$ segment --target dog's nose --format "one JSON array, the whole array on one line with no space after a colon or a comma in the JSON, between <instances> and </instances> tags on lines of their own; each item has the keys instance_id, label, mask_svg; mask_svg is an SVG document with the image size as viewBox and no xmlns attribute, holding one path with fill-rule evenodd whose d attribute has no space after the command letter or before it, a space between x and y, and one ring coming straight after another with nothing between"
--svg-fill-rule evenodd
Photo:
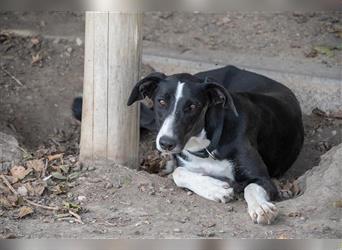
<instances>
[{"instance_id":1,"label":"dog's nose","mask_svg":"<svg viewBox=\"0 0 342 250\"><path fill-rule=\"evenodd\" d=\"M159 143L162 149L165 150L171 151L171 150L175 148L177 144L175 140L171 138L166 136L162 136L159 141Z\"/></svg>"}]
</instances>

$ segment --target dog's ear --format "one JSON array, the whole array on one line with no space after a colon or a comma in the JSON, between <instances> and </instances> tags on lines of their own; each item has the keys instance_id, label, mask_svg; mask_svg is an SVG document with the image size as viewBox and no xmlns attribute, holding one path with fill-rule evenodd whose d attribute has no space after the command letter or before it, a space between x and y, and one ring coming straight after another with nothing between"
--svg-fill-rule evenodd
<instances>
[{"instance_id":1,"label":"dog's ear","mask_svg":"<svg viewBox=\"0 0 342 250\"><path fill-rule=\"evenodd\" d=\"M129 106L133 104L135 102L144 99L147 95L147 97L151 97L159 82L167 77L166 76L166 75L162 73L158 72L154 72L137 82L137 83L133 89L128 100L127 105Z\"/></svg>"},{"instance_id":2,"label":"dog's ear","mask_svg":"<svg viewBox=\"0 0 342 250\"><path fill-rule=\"evenodd\" d=\"M236 116L238 116L238 114L232 97L228 90L227 91L225 87L216 83L211 82L205 84L205 88L207 93L208 93L209 100L211 105L222 105L223 108L229 108L233 111Z\"/></svg>"}]
</instances>

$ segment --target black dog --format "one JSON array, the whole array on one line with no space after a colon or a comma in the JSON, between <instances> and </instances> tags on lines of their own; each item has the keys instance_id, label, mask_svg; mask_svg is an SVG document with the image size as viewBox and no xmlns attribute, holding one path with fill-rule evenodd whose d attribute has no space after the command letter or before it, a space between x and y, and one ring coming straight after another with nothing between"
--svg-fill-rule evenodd
<instances>
[{"instance_id":1,"label":"black dog","mask_svg":"<svg viewBox=\"0 0 342 250\"><path fill-rule=\"evenodd\" d=\"M173 177L176 184L181 187L187 188L208 199L223 202L227 202L233 198L234 192L244 191L244 197L248 204L248 211L253 221L260 224L271 223L277 215L277 208L269 201L276 199L278 194L276 187L271 181L271 177L278 177L291 167L301 150L304 135L300 105L291 90L279 83L266 77L230 66L196 74L178 74L167 76L161 73L152 73L137 83L128 100L128 105L149 96L154 102L153 109L149 110L145 107L142 113L142 125L151 128L157 128L158 132L156 143L158 150L170 153L175 156L173 160L167 163L167 167L170 172L174 170Z\"/></svg>"}]
</instances>

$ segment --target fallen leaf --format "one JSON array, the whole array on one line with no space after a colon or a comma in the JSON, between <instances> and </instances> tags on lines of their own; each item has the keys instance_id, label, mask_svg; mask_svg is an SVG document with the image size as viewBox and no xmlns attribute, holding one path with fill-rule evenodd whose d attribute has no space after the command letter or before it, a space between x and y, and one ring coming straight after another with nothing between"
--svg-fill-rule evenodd
<instances>
[{"instance_id":1,"label":"fallen leaf","mask_svg":"<svg viewBox=\"0 0 342 250\"><path fill-rule=\"evenodd\" d=\"M35 37L32 37L31 39L31 43L35 45L38 45L40 42L39 38Z\"/></svg>"},{"instance_id":2,"label":"fallen leaf","mask_svg":"<svg viewBox=\"0 0 342 250\"><path fill-rule=\"evenodd\" d=\"M335 208L342 208L342 200L338 200L334 202L333 205Z\"/></svg>"},{"instance_id":3,"label":"fallen leaf","mask_svg":"<svg viewBox=\"0 0 342 250\"><path fill-rule=\"evenodd\" d=\"M80 207L82 206L72 203L63 201L65 202L63 202L64 204L64 208L72 211L76 213L80 212L82 208Z\"/></svg>"},{"instance_id":4,"label":"fallen leaf","mask_svg":"<svg viewBox=\"0 0 342 250\"><path fill-rule=\"evenodd\" d=\"M68 165L61 165L60 168L64 173L68 173L70 168L70 166Z\"/></svg>"},{"instance_id":5,"label":"fallen leaf","mask_svg":"<svg viewBox=\"0 0 342 250\"><path fill-rule=\"evenodd\" d=\"M37 55L32 55L32 57L31 64L35 64L41 62L42 58L42 57L40 53L35 54Z\"/></svg>"},{"instance_id":6,"label":"fallen leaf","mask_svg":"<svg viewBox=\"0 0 342 250\"><path fill-rule=\"evenodd\" d=\"M6 179L11 183L9 184L14 184L18 182L20 180L16 177L6 175L6 177L5 175Z\"/></svg>"},{"instance_id":7,"label":"fallen leaf","mask_svg":"<svg viewBox=\"0 0 342 250\"><path fill-rule=\"evenodd\" d=\"M43 193L46 187L46 183L44 181L40 181L38 180L31 183L25 183L25 187L27 188L29 192L29 196L41 196Z\"/></svg>"},{"instance_id":8,"label":"fallen leaf","mask_svg":"<svg viewBox=\"0 0 342 250\"><path fill-rule=\"evenodd\" d=\"M79 173L75 172L73 173L72 173L68 176L68 180L72 180L75 179L79 177Z\"/></svg>"},{"instance_id":9,"label":"fallen leaf","mask_svg":"<svg viewBox=\"0 0 342 250\"><path fill-rule=\"evenodd\" d=\"M325 46L315 46L314 49L315 50L319 53L325 55L329 57L333 57L334 55L333 49L331 47Z\"/></svg>"},{"instance_id":10,"label":"fallen leaf","mask_svg":"<svg viewBox=\"0 0 342 250\"><path fill-rule=\"evenodd\" d=\"M51 155L48 156L48 161L52 161L57 159L61 159L63 157L63 153L59 154Z\"/></svg>"},{"instance_id":11,"label":"fallen leaf","mask_svg":"<svg viewBox=\"0 0 342 250\"><path fill-rule=\"evenodd\" d=\"M65 180L68 178L64 176L60 173L58 172L52 172L51 174L53 178L61 180Z\"/></svg>"},{"instance_id":12,"label":"fallen leaf","mask_svg":"<svg viewBox=\"0 0 342 250\"><path fill-rule=\"evenodd\" d=\"M42 161L44 160L30 160L32 161L28 161L26 164L28 168L33 168L36 172L40 173L44 170L45 166L44 162Z\"/></svg>"},{"instance_id":13,"label":"fallen leaf","mask_svg":"<svg viewBox=\"0 0 342 250\"><path fill-rule=\"evenodd\" d=\"M11 173L13 177L20 179L20 180L26 177L32 170L33 169L26 169L22 166L15 166L11 168L10 173Z\"/></svg>"},{"instance_id":14,"label":"fallen leaf","mask_svg":"<svg viewBox=\"0 0 342 250\"><path fill-rule=\"evenodd\" d=\"M64 184L62 183L56 186L51 187L50 190L51 191L55 194L58 195L67 193L69 190L69 188Z\"/></svg>"},{"instance_id":15,"label":"fallen leaf","mask_svg":"<svg viewBox=\"0 0 342 250\"><path fill-rule=\"evenodd\" d=\"M284 233L280 234L280 235L275 238L277 239L289 239L287 235Z\"/></svg>"},{"instance_id":16,"label":"fallen leaf","mask_svg":"<svg viewBox=\"0 0 342 250\"><path fill-rule=\"evenodd\" d=\"M27 206L24 206L19 209L18 218L23 218L30 214L32 214L34 212L32 208Z\"/></svg>"},{"instance_id":17,"label":"fallen leaf","mask_svg":"<svg viewBox=\"0 0 342 250\"><path fill-rule=\"evenodd\" d=\"M0 206L6 208L10 208L14 205L4 196L0 196Z\"/></svg>"}]
</instances>

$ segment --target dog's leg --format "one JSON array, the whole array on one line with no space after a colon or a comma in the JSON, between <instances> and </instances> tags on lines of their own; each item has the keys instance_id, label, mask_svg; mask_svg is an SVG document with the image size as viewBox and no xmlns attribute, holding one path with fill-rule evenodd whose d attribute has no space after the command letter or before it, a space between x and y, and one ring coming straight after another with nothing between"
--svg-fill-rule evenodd
<instances>
[{"instance_id":1,"label":"dog's leg","mask_svg":"<svg viewBox=\"0 0 342 250\"><path fill-rule=\"evenodd\" d=\"M179 167L175 169L173 175L173 179L177 186L188 189L201 196L207 199L219 202L225 203L231 201L234 197L234 192L232 187L227 183L209 176L205 176L201 174L192 172L183 167Z\"/></svg>"},{"instance_id":2,"label":"dog's leg","mask_svg":"<svg viewBox=\"0 0 342 250\"><path fill-rule=\"evenodd\" d=\"M246 201L248 205L248 212L254 223L263 224L271 224L277 216L278 212L277 208L273 203L269 202L269 197L267 193L263 187L255 183L250 183L244 190L244 196Z\"/></svg>"}]
</instances>

